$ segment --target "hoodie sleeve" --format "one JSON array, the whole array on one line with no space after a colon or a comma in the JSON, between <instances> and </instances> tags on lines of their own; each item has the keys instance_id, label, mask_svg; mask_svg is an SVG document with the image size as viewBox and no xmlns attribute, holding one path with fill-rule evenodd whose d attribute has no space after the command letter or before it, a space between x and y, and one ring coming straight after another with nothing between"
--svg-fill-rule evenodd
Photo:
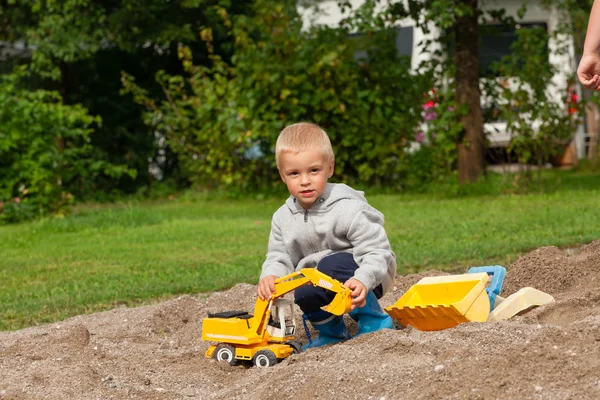
<instances>
[{"instance_id":1,"label":"hoodie sleeve","mask_svg":"<svg viewBox=\"0 0 600 400\"><path fill-rule=\"evenodd\" d=\"M262 266L262 271L260 277L262 280L265 276L274 275L280 277L284 276L293 272L294 268L293 264L284 244L280 223L277 217L277 212L273 215L268 245L268 250L265 261Z\"/></svg>"},{"instance_id":2,"label":"hoodie sleeve","mask_svg":"<svg viewBox=\"0 0 600 400\"><path fill-rule=\"evenodd\" d=\"M389 281L388 276L393 280L396 273L396 257L392 250L384 228L384 218L382 213L370 206L365 204L360 207L353 218L349 226L347 236L352 244L354 258L359 267L355 272L354 278L362 282L367 288L370 291L383 282ZM384 293L388 288L384 287Z\"/></svg>"}]
</instances>

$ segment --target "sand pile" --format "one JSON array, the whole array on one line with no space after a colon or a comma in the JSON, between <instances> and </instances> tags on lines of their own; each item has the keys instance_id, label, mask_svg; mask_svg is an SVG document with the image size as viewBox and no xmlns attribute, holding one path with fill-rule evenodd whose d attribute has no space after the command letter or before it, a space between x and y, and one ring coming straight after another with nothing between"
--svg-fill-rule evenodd
<instances>
[{"instance_id":1,"label":"sand pile","mask_svg":"<svg viewBox=\"0 0 600 400\"><path fill-rule=\"evenodd\" d=\"M508 268L502 295L507 296L524 286L532 286L555 296L556 303L538 308L507 321L481 324L470 323L439 332L423 332L413 329L388 330L362 336L337 345L312 350L291 357L274 367L262 369L240 365L235 367L203 358L209 343L201 341L201 323L207 311L253 310L256 286L244 284L207 296L184 296L151 306L115 309L107 312L75 317L62 322L13 332L0 332L0 399L283 399L415 399L419 398L600 399L600 240L567 253L554 247L539 248L522 257ZM394 289L381 300L383 306L390 305L422 277L441 274L435 271L397 277ZM301 328L297 340L307 342Z\"/></svg>"}]
</instances>

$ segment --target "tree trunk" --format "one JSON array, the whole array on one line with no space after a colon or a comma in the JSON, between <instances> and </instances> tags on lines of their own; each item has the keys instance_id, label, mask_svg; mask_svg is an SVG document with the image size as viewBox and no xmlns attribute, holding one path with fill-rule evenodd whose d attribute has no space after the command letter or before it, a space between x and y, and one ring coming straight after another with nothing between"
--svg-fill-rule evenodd
<instances>
[{"instance_id":1,"label":"tree trunk","mask_svg":"<svg viewBox=\"0 0 600 400\"><path fill-rule=\"evenodd\" d=\"M598 119L598 106L590 102L586 108L586 113L588 125L589 145L587 155L588 160L589 160L593 167L596 167L598 162L598 132L599 128Z\"/></svg>"},{"instance_id":2,"label":"tree trunk","mask_svg":"<svg viewBox=\"0 0 600 400\"><path fill-rule=\"evenodd\" d=\"M59 66L60 68L61 76L60 81L59 92L61 96L63 104L67 104L68 84L68 64L65 62L61 62ZM56 139L58 148L60 152L64 151L65 145L65 139L62 137L57 137Z\"/></svg>"},{"instance_id":3,"label":"tree trunk","mask_svg":"<svg viewBox=\"0 0 600 400\"><path fill-rule=\"evenodd\" d=\"M456 100L459 107L465 105L470 111L460 119L463 125L463 131L458 140L457 145L459 176L459 183L463 185L469 182L475 182L480 176L484 170L484 144L483 121L480 102L479 79L479 43L477 11L478 7L477 0L457 0L467 7L472 10L472 12L457 18L455 27L456 45L455 59L456 71Z\"/></svg>"}]
</instances>

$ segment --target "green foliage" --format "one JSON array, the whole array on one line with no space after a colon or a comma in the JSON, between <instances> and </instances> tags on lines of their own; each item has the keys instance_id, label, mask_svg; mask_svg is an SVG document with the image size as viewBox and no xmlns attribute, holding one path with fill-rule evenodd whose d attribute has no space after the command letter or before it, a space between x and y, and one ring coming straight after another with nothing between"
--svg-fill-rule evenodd
<instances>
[{"instance_id":1,"label":"green foliage","mask_svg":"<svg viewBox=\"0 0 600 400\"><path fill-rule=\"evenodd\" d=\"M94 147L94 157L139 171L135 179L126 173L115 179L102 173L84 195L87 200L113 200L128 193L135 193L140 187L153 185L155 180L148 167L160 168L160 178L178 180L179 163L169 147L144 124L139 106L128 96L120 96L122 70L136 76L138 83L148 89L149 96L156 98L163 93L154 80L157 69L162 69L174 74L183 72L177 53L178 44L188 44L193 51L195 62L201 65L210 63L204 44L197 35L201 25L213 28L215 52L228 60L232 52L232 44L225 28L220 26L221 20L213 11L214 4L224 7L233 15L246 12L252 0L173 0L122 0L107 2L95 2L87 0L51 1L25 0L0 4L0 12L4 23L0 24L0 40L5 43L27 44L19 62L28 62L31 74L24 83L31 89L41 88L58 91L64 104L81 104L93 115L100 115L103 125L96 125L89 136L90 145ZM11 70L10 66L0 61L3 73Z\"/></svg>"},{"instance_id":2,"label":"green foliage","mask_svg":"<svg viewBox=\"0 0 600 400\"><path fill-rule=\"evenodd\" d=\"M567 50L569 35L576 31L566 16L570 11L576 21L581 20L581 14L576 11L582 5L571 0L546 0L545 5L556 6L563 19L551 34L540 28L517 29L518 39L512 46L512 53L495 66L496 75L482 78L485 103L497 107L492 120L488 114L485 122L506 121L506 129L511 136L508 152L517 161L526 165L546 163L563 149L573 135L577 120L567 112L566 98L557 99L551 92L566 93L567 82L558 83L553 78L556 71L549 62L548 44L553 41L553 53L564 54ZM474 9L464 1L434 0L423 2L410 0L405 5L399 4L390 7L390 14L397 19L411 17L426 31L433 25L440 27L439 36L421 43L420 51L430 54L430 61L420 67L420 73L433 75L432 82L440 82L430 110L425 110L425 121L422 127L423 144L420 149L411 156L411 163L416 163L423 168L411 169L410 180L423 182L439 180L443 181L456 170L455 144L459 139L462 128L458 117L469 110L458 110L453 100L455 89L454 75L456 68L451 57L454 46L453 27L458 17L474 12L478 15L481 33L490 30L484 24L489 23L504 27L518 27L517 21L502 9ZM527 187L531 179L530 169L526 169L520 180ZM526 2L517 11L516 18L522 18L527 8ZM447 48L441 51L435 47L435 43L445 44ZM432 113L436 116L428 120L426 116ZM580 102L577 111L581 113L582 107Z\"/></svg>"},{"instance_id":3,"label":"green foliage","mask_svg":"<svg viewBox=\"0 0 600 400\"><path fill-rule=\"evenodd\" d=\"M21 35L25 35L30 45L36 49L32 54L31 66L33 70L39 73L43 76L58 80L61 75L60 63L67 63L86 58L98 51L107 33L102 29L106 16L102 7L97 6L97 2L86 0L48 1L26 0L19 4L20 8L26 11L28 17L27 26L19 26Z\"/></svg>"},{"instance_id":4,"label":"green foliage","mask_svg":"<svg viewBox=\"0 0 600 400\"><path fill-rule=\"evenodd\" d=\"M417 133L417 142L421 143L416 151L412 152L407 160L411 167L406 182L406 187L418 187L428 183L440 183L446 181L449 176L453 176L457 168L457 162L456 145L458 138L462 131L462 125L458 120L459 115L468 111L457 107L452 89L440 92L433 89L426 94L422 115L423 119L422 130Z\"/></svg>"},{"instance_id":5,"label":"green foliage","mask_svg":"<svg viewBox=\"0 0 600 400\"><path fill-rule=\"evenodd\" d=\"M568 113L564 103L558 103L552 97L548 88L553 85L552 79L556 69L548 62L547 44L550 38L548 32L541 28L517 29L518 40L512 45L513 53L495 66L500 75L506 77L519 77L512 80L506 79L500 80L501 84L494 87L498 92L498 102L501 118L507 121L507 130L512 136L508 151L516 156L517 161L525 165L535 163L540 164L549 162L552 156L567 144L575 128L574 120ZM566 84L562 89L566 91Z\"/></svg>"},{"instance_id":6,"label":"green foliage","mask_svg":"<svg viewBox=\"0 0 600 400\"><path fill-rule=\"evenodd\" d=\"M115 178L127 173L132 175L136 173L123 166L115 165L93 157L94 152L89 143L89 137L94 125L101 122L100 118L89 115L86 109L78 105L68 106L62 104L58 93L44 90L29 91L19 87L19 79L25 74L22 67L18 73L0 77L0 177L0 222L11 222L29 218L51 212L60 212L73 202L74 196L87 189L95 177L101 174Z\"/></svg>"},{"instance_id":7,"label":"green foliage","mask_svg":"<svg viewBox=\"0 0 600 400\"><path fill-rule=\"evenodd\" d=\"M141 193L156 182L147 165L160 169L160 176L178 188L194 183L208 188L225 187L239 192L275 190L271 185L278 181L272 152L276 136L284 125L302 120L320 123L331 135L337 158L336 180L396 188L415 187L431 181L446 182L457 170L456 143L462 130L459 119L464 111L457 108L454 99L454 64L442 44L459 17L476 12L482 22L489 20L515 24L502 9L483 12L468 1L440 0L393 2L370 0L353 10L350 1L339 0L347 16L337 28L303 27L293 0L123 0L100 3L87 0L51 1L25 0L0 3L2 41L22 40L31 47L30 69L55 81L29 80L28 85L59 91L63 105L80 104L103 121L87 126L89 164L104 172L87 177L78 192L74 186L66 191L81 198L102 200L113 199L121 193ZM563 144L570 124L560 105L553 104L541 88L550 70L539 48L546 39L524 31L514 55L504 61L503 71L521 80L520 89L503 87L490 80L489 100L501 106L514 138L510 150L522 162L546 160ZM409 16L425 29L434 25L440 28L440 37L424 40L419 51L429 52L432 57L411 73L408 59L396 55L394 23ZM573 17L560 20L559 32L585 32L590 0L543 0ZM6 200L4 215L38 214L38 207ZM423 103L433 99L436 119L424 119ZM139 103L145 105L145 116L129 96L120 96L121 80ZM92 159L122 166L112 175ZM127 168L139 171L135 179L123 171ZM540 131L531 129L533 120L540 121ZM435 88L435 99L422 97ZM318 6L318 1L306 0L301 3ZM18 197L18 190L5 199Z\"/></svg>"},{"instance_id":8,"label":"green foliage","mask_svg":"<svg viewBox=\"0 0 600 400\"><path fill-rule=\"evenodd\" d=\"M236 46L231 66L213 53L210 67L194 65L188 48L178 50L188 76L159 74L158 79L164 90L166 99L156 105L128 76L124 80L126 90L131 91L139 102L149 109L146 121L165 136L183 164L192 181L208 186L231 185L241 189L261 187L277 180L272 149L279 131L287 124L299 121L311 121L319 124L330 134L336 155L336 175L347 181L359 180L364 183L381 184L396 181L406 174L405 151L419 122L422 96L427 86L423 77L411 75L409 60L398 57L395 48L396 30L385 28L384 15L373 14L369 9L373 2L368 2L354 14L343 21L339 28L315 27L305 31L293 6L261 0L255 2L254 17L240 16L229 21L223 9L219 9L227 27L231 23ZM210 50L212 30L202 30L202 37ZM355 60L355 54L360 50L366 50L366 60ZM359 28L363 36L350 37Z\"/></svg>"},{"instance_id":9,"label":"green foliage","mask_svg":"<svg viewBox=\"0 0 600 400\"><path fill-rule=\"evenodd\" d=\"M557 35L561 35L573 38L574 52L578 55L583 53L583 47L586 35L590 13L593 4L593 0L543 0L544 4L556 7L563 15L567 15L569 18L562 18L556 28ZM573 116L577 118L577 122L585 126L584 118L585 114L584 110L597 113L600 108L600 93L596 91L590 90L580 87L582 89L576 93L582 95L578 97L577 111ZM592 139L590 141L588 151L588 159L578 161L587 165L586 168L597 169L600 156L599 149ZM575 82L579 86L577 82L577 78L573 72L572 81L572 88L575 89ZM568 106L573 107L572 103Z\"/></svg>"},{"instance_id":10,"label":"green foliage","mask_svg":"<svg viewBox=\"0 0 600 400\"><path fill-rule=\"evenodd\" d=\"M212 16L204 14L204 9L217 4L232 5L230 0L178 0L170 2L159 0L123 0L108 2L98 2L86 0L45 1L35 0L23 0L12 4L2 5L0 10L12 24L4 28L4 35L11 39L24 39L36 50L32 52L31 69L54 80L64 79L65 65L81 60L89 59L103 49L114 47L133 53L140 47L154 46L165 52L173 42L192 42L196 40L196 24L200 21L205 22ZM246 4L245 0L238 3Z\"/></svg>"}]
</instances>

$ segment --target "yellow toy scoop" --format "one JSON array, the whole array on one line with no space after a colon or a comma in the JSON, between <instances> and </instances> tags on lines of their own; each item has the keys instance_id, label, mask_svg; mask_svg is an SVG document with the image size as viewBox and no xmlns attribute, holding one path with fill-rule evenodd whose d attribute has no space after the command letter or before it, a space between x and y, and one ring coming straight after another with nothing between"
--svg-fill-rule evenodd
<instances>
[{"instance_id":1,"label":"yellow toy scoop","mask_svg":"<svg viewBox=\"0 0 600 400\"><path fill-rule=\"evenodd\" d=\"M465 322L481 322L506 320L529 308L554 302L554 298L550 295L531 287L525 287L506 298L499 296L502 286L506 270L501 266L485 266L481 267L472 267L467 274L431 277L424 278L414 285L393 305L384 309L390 316L405 326L412 326L423 331L431 331L451 328Z\"/></svg>"},{"instance_id":2,"label":"yellow toy scoop","mask_svg":"<svg viewBox=\"0 0 600 400\"><path fill-rule=\"evenodd\" d=\"M394 304L384 309L391 317L405 326L410 325L422 331L430 331L446 329L456 326L464 322L486 322L490 313L490 301L485 287L490 277L484 272L458 275L428 277L424 278L414 285Z\"/></svg>"},{"instance_id":3,"label":"yellow toy scoop","mask_svg":"<svg viewBox=\"0 0 600 400\"><path fill-rule=\"evenodd\" d=\"M499 296L496 297L496 305L489 316L488 321L495 321L506 320L532 307L553 303L556 300L550 295L534 288L530 287L524 287L506 298L503 298Z\"/></svg>"}]
</instances>

